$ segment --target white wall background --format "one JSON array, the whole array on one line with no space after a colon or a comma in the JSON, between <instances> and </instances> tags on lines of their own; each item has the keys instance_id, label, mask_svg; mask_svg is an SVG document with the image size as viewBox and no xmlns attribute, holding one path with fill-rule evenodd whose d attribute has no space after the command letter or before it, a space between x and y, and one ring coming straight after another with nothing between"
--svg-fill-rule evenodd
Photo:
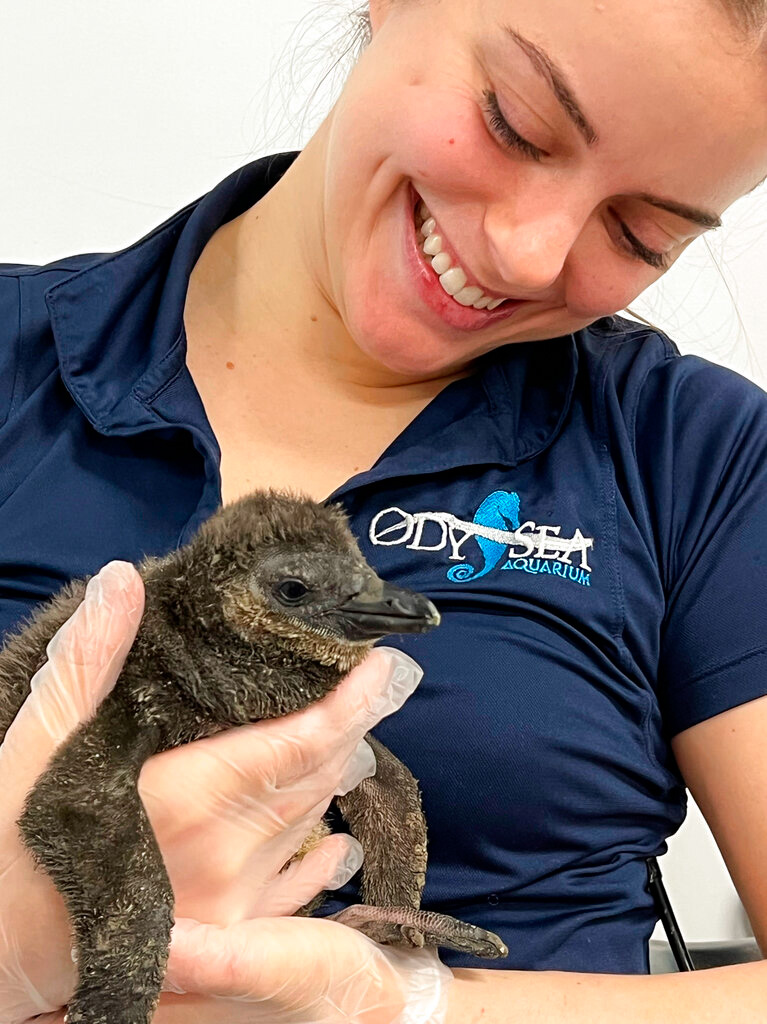
<instances>
[{"instance_id":1,"label":"white wall background","mask_svg":"<svg viewBox=\"0 0 767 1024\"><path fill-rule=\"evenodd\" d=\"M266 153L301 148L332 104L349 66L347 62L329 76L306 111L307 101L335 60L350 23L343 16L362 1L280 0L65 0L0 0L0 224L0 262L41 264L73 253L114 251L130 244L238 167ZM724 229L694 243L675 267L631 307L672 335L681 349L727 365L767 388L764 299L767 258L767 192L763 187L727 211ZM747 936L751 930L716 846L695 805L661 865L684 936L693 941Z\"/></svg>"}]
</instances>

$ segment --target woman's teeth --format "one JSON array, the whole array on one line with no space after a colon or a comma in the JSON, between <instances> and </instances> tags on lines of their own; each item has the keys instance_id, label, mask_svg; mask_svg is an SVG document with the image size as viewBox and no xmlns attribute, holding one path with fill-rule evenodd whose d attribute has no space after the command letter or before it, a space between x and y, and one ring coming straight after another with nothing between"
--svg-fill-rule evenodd
<instances>
[{"instance_id":1,"label":"woman's teeth","mask_svg":"<svg viewBox=\"0 0 767 1024\"><path fill-rule=\"evenodd\" d=\"M476 286L466 287L467 275L458 264L451 265L451 258L442 249L442 237L436 233L436 223L425 204L422 200L416 209L416 225L425 239L421 249L431 264L444 291L462 305L480 309L495 310L506 298L492 298L484 293L482 289Z\"/></svg>"}]
</instances>

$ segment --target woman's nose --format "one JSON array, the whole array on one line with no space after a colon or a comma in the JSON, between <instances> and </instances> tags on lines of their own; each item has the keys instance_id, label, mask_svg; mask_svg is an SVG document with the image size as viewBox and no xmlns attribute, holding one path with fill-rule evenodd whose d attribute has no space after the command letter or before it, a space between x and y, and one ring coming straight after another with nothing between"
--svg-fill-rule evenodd
<instances>
[{"instance_id":1,"label":"woman's nose","mask_svg":"<svg viewBox=\"0 0 767 1024\"><path fill-rule=\"evenodd\" d=\"M506 210L487 215L485 225L491 251L497 265L499 278L505 282L511 295L516 298L543 300L555 297L562 285L561 278L566 261L583 227L572 215L561 209L543 212L532 209L524 211L517 204L514 210Z\"/></svg>"}]
</instances>

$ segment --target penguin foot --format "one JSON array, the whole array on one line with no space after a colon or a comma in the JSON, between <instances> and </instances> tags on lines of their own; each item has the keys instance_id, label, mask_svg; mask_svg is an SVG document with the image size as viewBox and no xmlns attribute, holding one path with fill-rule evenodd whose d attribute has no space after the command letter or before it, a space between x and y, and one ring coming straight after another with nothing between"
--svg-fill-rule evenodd
<instances>
[{"instance_id":1,"label":"penguin foot","mask_svg":"<svg viewBox=\"0 0 767 1024\"><path fill-rule=\"evenodd\" d=\"M350 906L328 918L356 929L379 943L404 948L443 947L485 958L494 959L506 957L509 949L496 934L452 917L429 911L421 911L403 907L383 907L359 904Z\"/></svg>"}]
</instances>

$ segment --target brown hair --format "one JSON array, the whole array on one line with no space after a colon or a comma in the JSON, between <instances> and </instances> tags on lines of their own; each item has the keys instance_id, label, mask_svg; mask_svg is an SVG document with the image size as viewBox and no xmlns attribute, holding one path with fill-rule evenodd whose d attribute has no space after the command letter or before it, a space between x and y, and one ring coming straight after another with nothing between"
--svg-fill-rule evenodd
<instances>
[{"instance_id":1,"label":"brown hair","mask_svg":"<svg viewBox=\"0 0 767 1024\"><path fill-rule=\"evenodd\" d=\"M760 36L764 31L767 20L767 2L763 0L717 0L738 31L748 36Z\"/></svg>"}]
</instances>

